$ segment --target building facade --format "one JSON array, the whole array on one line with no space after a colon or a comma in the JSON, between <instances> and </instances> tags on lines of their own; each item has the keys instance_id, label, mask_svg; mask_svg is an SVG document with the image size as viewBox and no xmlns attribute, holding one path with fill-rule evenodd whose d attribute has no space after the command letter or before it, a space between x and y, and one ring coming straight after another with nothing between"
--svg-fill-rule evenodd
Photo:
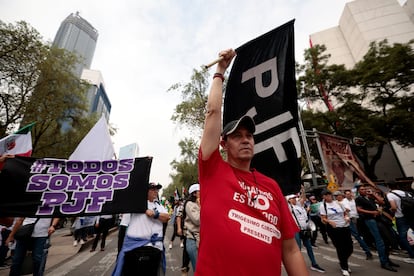
<instances>
[{"instance_id":1,"label":"building facade","mask_svg":"<svg viewBox=\"0 0 414 276\"><path fill-rule=\"evenodd\" d=\"M371 42L387 39L390 44L395 43L406 43L414 38L414 0L356 0L347 3L339 20L339 25L310 35L311 40L313 45L319 44L323 44L327 47L326 54L330 54L329 64L344 64L348 70L353 68L356 63L361 60L368 50ZM399 177L409 177L414 175L414 148L403 148L392 141L384 151L383 157L378 163L376 169L379 178L389 181ZM396 163L398 168L390 168L391 163ZM398 170L402 171L402 175L398 175Z\"/></svg>"},{"instance_id":2,"label":"building facade","mask_svg":"<svg viewBox=\"0 0 414 276\"><path fill-rule=\"evenodd\" d=\"M88 114L96 113L104 115L108 122L111 109L111 104L107 95L104 82L102 75L100 71L94 70L84 69L81 76L81 79L87 81L91 86L87 93L87 99L89 103L89 107Z\"/></svg>"},{"instance_id":3,"label":"building facade","mask_svg":"<svg viewBox=\"0 0 414 276\"><path fill-rule=\"evenodd\" d=\"M62 22L53 42L53 46L65 49L69 51L77 54L81 59L81 63L77 64L76 67L75 72L78 77L81 77L82 72L83 68L90 69L94 54L97 42L98 35L98 31L87 21L80 16L78 12L74 14L71 14Z\"/></svg>"},{"instance_id":4,"label":"building facade","mask_svg":"<svg viewBox=\"0 0 414 276\"><path fill-rule=\"evenodd\" d=\"M97 113L100 115L104 114L108 122L111 109L111 104L108 96L106 92L102 74L96 70L90 70L97 42L98 32L93 26L76 12L71 14L62 22L53 42L53 46L65 49L80 56L80 62L76 65L74 73L81 79L85 80L91 84L91 86L87 93L88 105L89 107L88 114Z\"/></svg>"},{"instance_id":5,"label":"building facade","mask_svg":"<svg viewBox=\"0 0 414 276\"><path fill-rule=\"evenodd\" d=\"M339 20L339 25L310 35L310 38L313 44L324 44L327 48L327 53L332 55L328 63L335 64L344 64L348 69L353 67L356 62L360 61L369 49L369 44L373 41L380 41L386 38L389 43L405 43L414 38L414 0L409 0L403 1L403 6L396 0L357 0L347 3Z\"/></svg>"}]
</instances>

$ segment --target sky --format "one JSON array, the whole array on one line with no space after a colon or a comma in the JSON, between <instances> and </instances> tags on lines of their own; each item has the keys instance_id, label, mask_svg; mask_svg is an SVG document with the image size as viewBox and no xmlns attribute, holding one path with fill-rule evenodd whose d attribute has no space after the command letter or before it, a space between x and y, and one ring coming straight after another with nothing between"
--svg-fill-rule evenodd
<instances>
[{"instance_id":1,"label":"sky","mask_svg":"<svg viewBox=\"0 0 414 276\"><path fill-rule=\"evenodd\" d=\"M171 161L180 159L179 141L190 135L185 128L174 123L171 119L175 108L182 100L180 93L166 92L174 83L189 83L193 70L216 59L220 49L235 48L295 18L295 54L297 62L303 62L303 50L309 47L309 35L338 25L339 19L348 0L208 0L84 0L61 1L57 0L0 0L0 20L7 23L25 21L37 30L46 42L52 42L62 21L70 14L77 12L98 30L99 35L91 69L101 71L112 108L109 122L117 128L118 132L113 138L115 150L118 154L120 147L133 143L139 143L139 156L153 156L150 180L166 186L170 185ZM209 70L214 74L214 67ZM192 183L183 183L187 186Z\"/></svg>"}]
</instances>

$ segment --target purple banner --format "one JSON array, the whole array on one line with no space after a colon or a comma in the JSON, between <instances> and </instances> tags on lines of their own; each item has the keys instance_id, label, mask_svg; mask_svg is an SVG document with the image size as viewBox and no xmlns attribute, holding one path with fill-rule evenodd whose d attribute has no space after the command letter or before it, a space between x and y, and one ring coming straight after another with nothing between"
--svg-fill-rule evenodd
<instances>
[{"instance_id":1,"label":"purple banner","mask_svg":"<svg viewBox=\"0 0 414 276\"><path fill-rule=\"evenodd\" d=\"M17 157L7 160L0 175L0 183L2 183L2 192L0 196L0 216L38 216L42 217L61 216L76 216L102 214L131 213L142 212L146 211L147 189L152 158L142 158L118 160L94 161L81 161L53 159L41 159Z\"/></svg>"}]
</instances>

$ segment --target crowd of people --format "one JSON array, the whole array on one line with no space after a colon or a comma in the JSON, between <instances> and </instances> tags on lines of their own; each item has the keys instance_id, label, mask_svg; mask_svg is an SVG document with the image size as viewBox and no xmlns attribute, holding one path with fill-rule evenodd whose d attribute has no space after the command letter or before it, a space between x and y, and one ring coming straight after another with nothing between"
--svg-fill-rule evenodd
<instances>
[{"instance_id":1,"label":"crowd of people","mask_svg":"<svg viewBox=\"0 0 414 276\"><path fill-rule=\"evenodd\" d=\"M390 252L395 251L405 252L409 257L403 259L404 263L414 264L413 244L408 243L407 233L410 228L414 229L414 219L408 215L404 216L401 205L401 197L405 196L405 191L395 185L392 189L382 185L373 186L369 184L359 184L352 190L348 190L332 192L326 189L318 195L310 195L307 199L303 194L286 196L287 200L292 207L292 213L301 229L301 238L305 246L312 264L311 269L318 271L315 267L316 262L312 252L306 244L310 244L317 249L316 239L318 232L322 234L324 243L329 244L329 238L336 250L342 274L346 276L351 272L347 261L353 252L354 245L352 236L366 255L366 260L373 260L372 250L377 251L381 268L393 272L397 272L400 265L394 262L389 258ZM309 226L309 221L313 221L314 231L304 238L304 233ZM303 217L298 209L305 213Z\"/></svg>"}]
</instances>

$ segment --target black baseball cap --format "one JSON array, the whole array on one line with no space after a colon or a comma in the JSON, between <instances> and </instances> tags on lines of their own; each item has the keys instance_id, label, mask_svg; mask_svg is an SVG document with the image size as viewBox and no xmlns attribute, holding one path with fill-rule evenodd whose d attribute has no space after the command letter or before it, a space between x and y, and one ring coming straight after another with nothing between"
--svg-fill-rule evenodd
<instances>
[{"instance_id":1,"label":"black baseball cap","mask_svg":"<svg viewBox=\"0 0 414 276\"><path fill-rule=\"evenodd\" d=\"M326 189L324 189L321 193L322 197L324 195L332 194L332 192L330 190Z\"/></svg>"},{"instance_id":2,"label":"black baseball cap","mask_svg":"<svg viewBox=\"0 0 414 276\"><path fill-rule=\"evenodd\" d=\"M151 189L156 189L158 190L162 188L162 185L161 184L157 184L153 182L151 182L150 184L149 182L148 188Z\"/></svg>"},{"instance_id":3,"label":"black baseball cap","mask_svg":"<svg viewBox=\"0 0 414 276\"><path fill-rule=\"evenodd\" d=\"M222 133L221 132L222 137L224 137L232 133L238 128L241 126L242 126L246 127L249 132L253 134L254 134L255 130L255 123L253 119L249 116L246 115L240 118L241 119L231 121L224 126Z\"/></svg>"}]
</instances>

